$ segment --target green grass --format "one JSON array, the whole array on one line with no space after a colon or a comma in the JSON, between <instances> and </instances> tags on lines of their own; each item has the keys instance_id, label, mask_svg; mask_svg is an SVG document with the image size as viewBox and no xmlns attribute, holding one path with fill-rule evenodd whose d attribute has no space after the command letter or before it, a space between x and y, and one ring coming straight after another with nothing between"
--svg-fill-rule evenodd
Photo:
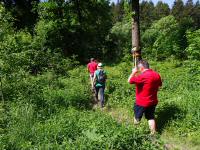
<instances>
[{"instance_id":1,"label":"green grass","mask_svg":"<svg viewBox=\"0 0 200 150\"><path fill-rule=\"evenodd\" d=\"M200 105L199 101L200 97L200 76L198 71L200 66L198 62L182 62L171 60L163 62L150 62L151 66L160 73L163 79L163 86L160 90L159 95L159 103L156 111L156 115L158 126L158 136L155 138L150 137L147 122L144 118L139 126L133 126L133 113L132 109L134 101L135 90L133 85L128 84L127 79L131 70L131 63L121 63L117 65L104 67L108 73L108 79L106 91L106 109L102 111L98 109L93 109L92 104L92 95L90 89L88 74L84 65L68 72L68 76L57 76L54 72L49 72L36 76L31 76L27 74L20 76L20 73L16 78L12 78L12 82L6 78L3 79L3 87L5 99L5 106L1 105L0 112L0 149L95 149L134 149L143 150L147 149L151 150L163 149L164 146L170 149L192 149L196 150L200 145L200 131L199 127L200 111L199 112Z\"/></svg>"}]
</instances>

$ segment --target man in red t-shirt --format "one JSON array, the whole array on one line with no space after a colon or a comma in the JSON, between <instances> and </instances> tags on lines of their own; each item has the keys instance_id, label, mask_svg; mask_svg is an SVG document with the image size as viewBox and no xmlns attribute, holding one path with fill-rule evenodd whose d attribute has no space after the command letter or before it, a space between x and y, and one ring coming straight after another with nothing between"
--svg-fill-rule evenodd
<instances>
[{"instance_id":1,"label":"man in red t-shirt","mask_svg":"<svg viewBox=\"0 0 200 150\"><path fill-rule=\"evenodd\" d=\"M156 72L150 69L149 70L149 65L147 61L142 60L138 62L137 68L134 68L128 80L128 82L131 84L135 84L136 86L136 101L134 107L134 115L135 113L134 123L137 124L139 123L144 113L145 115L145 117L148 121L151 132L151 134L154 134L156 131L156 125L155 118L154 114L156 106L158 103L157 93L159 89L162 85L162 83L160 75ZM140 72L140 74L137 73Z\"/></svg>"},{"instance_id":2,"label":"man in red t-shirt","mask_svg":"<svg viewBox=\"0 0 200 150\"><path fill-rule=\"evenodd\" d=\"M87 67L89 74L90 72L90 78L92 87L93 89L93 81L94 73L97 69L97 65L99 64L96 63L94 58L91 58L90 61L90 63L88 63Z\"/></svg>"}]
</instances>

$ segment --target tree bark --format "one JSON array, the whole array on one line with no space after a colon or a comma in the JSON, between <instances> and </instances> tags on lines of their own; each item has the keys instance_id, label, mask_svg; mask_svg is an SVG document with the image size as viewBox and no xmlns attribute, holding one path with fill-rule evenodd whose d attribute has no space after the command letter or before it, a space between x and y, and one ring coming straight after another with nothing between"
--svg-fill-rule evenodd
<instances>
[{"instance_id":1,"label":"tree bark","mask_svg":"<svg viewBox=\"0 0 200 150\"><path fill-rule=\"evenodd\" d=\"M137 61L141 59L141 54L140 39L140 23L139 12L140 14L139 7L139 0L132 0L132 9L133 13L132 20L132 47L134 59L135 57Z\"/></svg>"}]
</instances>

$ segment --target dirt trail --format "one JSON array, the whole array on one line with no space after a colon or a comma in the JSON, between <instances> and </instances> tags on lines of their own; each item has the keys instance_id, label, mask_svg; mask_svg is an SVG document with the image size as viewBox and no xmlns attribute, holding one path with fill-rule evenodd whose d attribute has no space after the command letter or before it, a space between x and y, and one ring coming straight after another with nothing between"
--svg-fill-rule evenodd
<instances>
[{"instance_id":1,"label":"dirt trail","mask_svg":"<svg viewBox=\"0 0 200 150\"><path fill-rule=\"evenodd\" d=\"M191 144L187 142L187 143L179 139L175 138L166 131L165 132L160 134L160 137L163 142L164 142L164 146L163 149L166 150L200 150L200 147L198 146L191 146ZM124 123L130 125L134 125L134 122L132 113L128 112L130 111L124 108L116 108L108 106L107 106L105 107L104 108L100 110L107 115L109 115L118 122L120 123ZM98 110L100 109L100 105L95 102L95 92L91 91L92 95L92 100L93 110ZM164 133L168 133L167 135ZM143 124L144 123L140 124L143 125Z\"/></svg>"}]
</instances>

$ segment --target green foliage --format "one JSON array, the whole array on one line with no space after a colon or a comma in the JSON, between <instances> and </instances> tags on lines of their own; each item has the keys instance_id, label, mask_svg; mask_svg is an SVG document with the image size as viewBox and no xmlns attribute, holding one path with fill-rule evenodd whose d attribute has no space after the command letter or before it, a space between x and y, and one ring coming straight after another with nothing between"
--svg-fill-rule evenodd
<instances>
[{"instance_id":1,"label":"green foliage","mask_svg":"<svg viewBox=\"0 0 200 150\"><path fill-rule=\"evenodd\" d=\"M65 110L60 111L57 115L50 118L43 122L34 122L32 115L34 112L30 106L25 107L20 109L15 107L15 120L18 122L13 122L9 125L12 130L8 130L9 132L2 140L8 140L4 148L10 149L31 149L35 148L40 149L45 149L54 148L61 149L98 149L128 149L132 148L137 149L146 149L144 148L153 149L159 149L155 144L151 144L151 142L148 136L141 135L142 131L136 128L119 124L110 117L106 116L99 112L94 112L84 111L80 112L72 108ZM18 127L19 122L23 129ZM21 116L23 114L23 121Z\"/></svg>"},{"instance_id":2,"label":"green foliage","mask_svg":"<svg viewBox=\"0 0 200 150\"><path fill-rule=\"evenodd\" d=\"M112 16L113 16L112 19L114 23L119 22L123 19L125 11L124 8L125 3L126 5L126 0L121 0L116 3L117 4L113 3L111 4Z\"/></svg>"},{"instance_id":3,"label":"green foliage","mask_svg":"<svg viewBox=\"0 0 200 150\"><path fill-rule=\"evenodd\" d=\"M102 56L103 50L105 46L105 38L107 35L112 24L111 20L111 16L109 3L107 0L101 1L95 1L89 0L91 1L72 1L68 2L62 1L59 2L55 1L40 3L38 9L40 20L36 26L36 32L38 39L42 41L41 45L45 49L61 49L63 55L68 56L77 55L79 60L84 61L90 57L97 57L101 58Z\"/></svg>"},{"instance_id":4,"label":"green foliage","mask_svg":"<svg viewBox=\"0 0 200 150\"><path fill-rule=\"evenodd\" d=\"M46 55L52 57L52 55L59 53L63 57L76 55L78 59L84 62L90 57L96 57L103 58L103 52L106 46L106 38L112 25L110 8L108 0L100 1L68 1L70 2L62 1L53 1L43 2L37 3L37 0L33 2L29 1L18 1L13 3L12 1L8 0L9 1L4 1L3 6L1 4L1 23L0 27L5 34L9 31L10 36L13 38L12 34L19 34L17 33L11 33L10 31L22 32L31 33L32 38L29 42L29 50L32 56L42 56ZM35 73L40 72L43 68L48 66L48 62L45 65L46 59L40 59L36 58L35 60L40 61L41 65L37 64L32 65L33 71L31 71ZM0 40L2 40L4 34L1 34ZM36 18L38 18L36 23ZM24 19L24 22L21 21ZM49 59L47 56L47 60Z\"/></svg>"},{"instance_id":5,"label":"green foliage","mask_svg":"<svg viewBox=\"0 0 200 150\"><path fill-rule=\"evenodd\" d=\"M189 45L186 50L188 54L188 58L192 59L193 61L194 59L199 60L200 58L200 30L195 30L197 31L188 31L187 34L187 40Z\"/></svg>"},{"instance_id":6,"label":"green foliage","mask_svg":"<svg viewBox=\"0 0 200 150\"><path fill-rule=\"evenodd\" d=\"M3 3L7 11L9 11L14 19L14 24L15 28L19 29L23 29L28 28L30 32L33 32L34 26L37 20L38 15L36 9L37 11L37 6L40 1L38 0L19 0L15 1L9 0L3 0Z\"/></svg>"},{"instance_id":7,"label":"green foliage","mask_svg":"<svg viewBox=\"0 0 200 150\"><path fill-rule=\"evenodd\" d=\"M5 71L3 72L9 73L13 71L19 70L22 69L27 69L29 65L30 59L30 58L28 55L29 51L31 50L31 46L32 36L28 33L22 31L22 32L15 33L10 35L6 35L3 40L3 41L0 42L1 58L3 65L1 69Z\"/></svg>"},{"instance_id":8,"label":"green foliage","mask_svg":"<svg viewBox=\"0 0 200 150\"><path fill-rule=\"evenodd\" d=\"M130 14L120 22L115 23L115 24L112 28L109 35L108 34L107 40L109 43L107 51L104 51L105 59L110 61L111 62L122 60L123 57L130 53L131 45L131 20L130 15L132 14Z\"/></svg>"},{"instance_id":9,"label":"green foliage","mask_svg":"<svg viewBox=\"0 0 200 150\"><path fill-rule=\"evenodd\" d=\"M184 4L182 0L176 0L178 1L174 1L174 4L172 8L172 15L176 17L177 20L178 18L178 20L183 18Z\"/></svg>"},{"instance_id":10,"label":"green foliage","mask_svg":"<svg viewBox=\"0 0 200 150\"><path fill-rule=\"evenodd\" d=\"M200 4L199 0L198 0L195 5L194 8L193 12L196 12L192 14L195 25L195 29L196 27L198 29L200 26L200 14L199 16L200 12Z\"/></svg>"},{"instance_id":11,"label":"green foliage","mask_svg":"<svg viewBox=\"0 0 200 150\"><path fill-rule=\"evenodd\" d=\"M12 25L13 24L9 25L10 20L13 20L9 13L6 13L4 7L1 6L0 17L2 17L1 22L0 30L2 30L0 45L0 57L1 55L0 61L1 69L4 75L8 75L13 76L9 74L15 73L20 70L23 72L23 70L29 72L33 74L37 74L48 69L53 69L56 73L61 74L66 74L66 71L78 64L75 60L76 56L72 56L72 58L65 58L61 49L54 47L56 49L49 49L50 42L55 45L52 41L48 39L50 35L49 33L54 32L55 27L58 23L51 21L47 23L47 22L41 20L38 24L35 29L36 34L33 36L26 30L22 30L17 32L13 30Z\"/></svg>"},{"instance_id":12,"label":"green foliage","mask_svg":"<svg viewBox=\"0 0 200 150\"><path fill-rule=\"evenodd\" d=\"M168 4L166 3L161 2L163 1L159 1L156 6L154 11L155 11L156 20L157 19L161 19L161 18L169 15L170 13L170 9Z\"/></svg>"},{"instance_id":13,"label":"green foliage","mask_svg":"<svg viewBox=\"0 0 200 150\"><path fill-rule=\"evenodd\" d=\"M129 85L127 81L127 77L128 77L130 72L130 68L131 64L129 63L124 63L126 62L122 63L121 64L114 68L108 68L108 74L109 78L107 84L107 93L108 101L109 105L116 106L130 106L130 102L132 101L132 98L130 98L132 95L133 97L133 91L132 86ZM130 97L126 98L128 94Z\"/></svg>"},{"instance_id":14,"label":"green foliage","mask_svg":"<svg viewBox=\"0 0 200 150\"><path fill-rule=\"evenodd\" d=\"M170 9L168 4L166 3L161 2L163 1L159 1L154 7L154 3L151 1L142 1L140 5L140 19L141 31L143 32L147 29L151 27L152 23L162 18L163 17L165 17L169 15L170 13Z\"/></svg>"},{"instance_id":15,"label":"green foliage","mask_svg":"<svg viewBox=\"0 0 200 150\"><path fill-rule=\"evenodd\" d=\"M140 5L140 9L141 13L140 12L140 17L141 31L144 31L151 26L151 25L155 19L155 13L154 9L155 9L153 2L151 1L147 2L149 1L142 1Z\"/></svg>"},{"instance_id":16,"label":"green foliage","mask_svg":"<svg viewBox=\"0 0 200 150\"><path fill-rule=\"evenodd\" d=\"M179 26L177 22L173 16L168 16L161 19L153 24L150 29L146 30L142 37L145 49L144 50L144 51L146 55L151 55L151 53L153 57L159 60L165 59L173 55L179 57L181 52L179 44Z\"/></svg>"},{"instance_id":17,"label":"green foliage","mask_svg":"<svg viewBox=\"0 0 200 150\"><path fill-rule=\"evenodd\" d=\"M1 34L0 36L0 40L3 40L4 36L7 36L5 35L12 32L11 27L12 27L12 23L13 19L10 13L6 12L5 8L0 4L0 30Z\"/></svg>"},{"instance_id":18,"label":"green foliage","mask_svg":"<svg viewBox=\"0 0 200 150\"><path fill-rule=\"evenodd\" d=\"M174 17L175 17L179 24L179 33L180 31L179 38L179 44L181 49L185 50L188 45L187 42L186 35L186 31L189 30L196 28L196 25L194 24L198 24L197 17L195 16L199 16L199 12L197 11L197 7L194 11L194 7L193 2L190 1L190 0L184 5L183 1L182 0L178 0L176 1L175 1L171 12ZM185 52L181 54L180 53L180 58L186 58L185 53Z\"/></svg>"}]
</instances>

